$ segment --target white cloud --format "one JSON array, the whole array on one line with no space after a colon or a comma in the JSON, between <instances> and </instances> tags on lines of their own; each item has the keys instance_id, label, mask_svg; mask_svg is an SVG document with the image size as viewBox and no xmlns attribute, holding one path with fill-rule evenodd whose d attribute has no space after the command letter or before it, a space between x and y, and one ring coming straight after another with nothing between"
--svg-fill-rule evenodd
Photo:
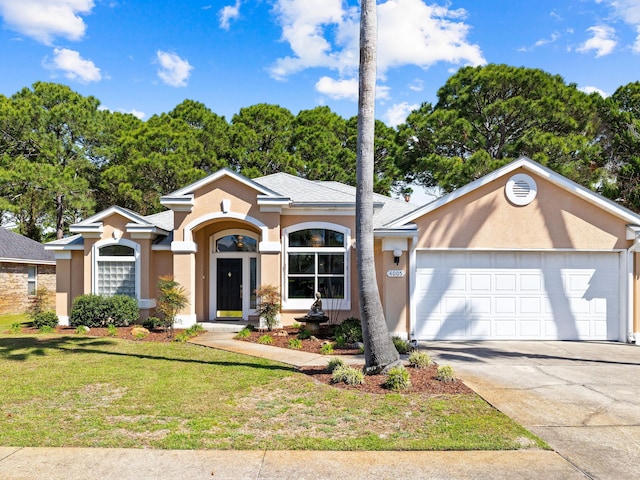
<instances>
[{"instance_id":1,"label":"white cloud","mask_svg":"<svg viewBox=\"0 0 640 480\"><path fill-rule=\"evenodd\" d=\"M326 76L322 76L315 85L317 91L335 100L345 99L352 100L357 100L358 96L358 79L336 80Z\"/></svg>"},{"instance_id":2,"label":"white cloud","mask_svg":"<svg viewBox=\"0 0 640 480\"><path fill-rule=\"evenodd\" d=\"M592 86L586 86L584 87L579 87L578 90L588 94L597 93L604 98L608 98L608 94L604 91L596 87Z\"/></svg>"},{"instance_id":3,"label":"white cloud","mask_svg":"<svg viewBox=\"0 0 640 480\"><path fill-rule=\"evenodd\" d=\"M135 109L126 110L121 108L117 110L118 112L126 114L130 114L140 119L142 119L147 115L143 112ZM113 111L112 109L104 105L100 105L97 110L104 111Z\"/></svg>"},{"instance_id":4,"label":"white cloud","mask_svg":"<svg viewBox=\"0 0 640 480\"><path fill-rule=\"evenodd\" d=\"M393 105L388 109L384 115L387 125L395 127L405 122L408 115L414 110L418 109L420 105L418 104L410 104L406 102L401 102L403 103Z\"/></svg>"},{"instance_id":5,"label":"white cloud","mask_svg":"<svg viewBox=\"0 0 640 480\"><path fill-rule=\"evenodd\" d=\"M42 43L50 46L54 38L59 36L72 40L80 40L84 35L86 26L80 15L90 13L94 6L94 0L0 0L0 12L6 25L12 29L33 38Z\"/></svg>"},{"instance_id":6,"label":"white cloud","mask_svg":"<svg viewBox=\"0 0 640 480\"><path fill-rule=\"evenodd\" d=\"M382 76L387 69L407 65L417 65L425 68L442 61L458 64L477 65L486 63L479 46L471 44L467 41L469 26L463 23L467 11L461 9L454 10L433 5L426 5L423 0L388 0L378 5L378 71ZM358 65L359 47L359 13L356 8L345 8L343 0L276 0L275 10L282 30L282 40L288 43L294 53L290 56L278 59L269 71L274 78L281 79L307 68L318 67L332 68L342 73L355 71Z\"/></svg>"},{"instance_id":7,"label":"white cloud","mask_svg":"<svg viewBox=\"0 0 640 480\"><path fill-rule=\"evenodd\" d=\"M100 81L102 77L100 70L92 61L84 59L80 56L79 52L73 50L61 48L54 48L54 59L50 62L45 61L44 66L49 69L54 70L61 70L66 78L84 83Z\"/></svg>"},{"instance_id":8,"label":"white cloud","mask_svg":"<svg viewBox=\"0 0 640 480\"><path fill-rule=\"evenodd\" d=\"M189 77L193 68L187 60L181 58L176 54L158 50L157 53L157 60L160 65L158 72L159 78L166 84L175 87L185 87L187 84L187 80Z\"/></svg>"},{"instance_id":9,"label":"white cloud","mask_svg":"<svg viewBox=\"0 0 640 480\"><path fill-rule=\"evenodd\" d=\"M409 89L416 92L422 92L424 88L424 83L422 79L414 79L412 83L410 84L409 85Z\"/></svg>"},{"instance_id":10,"label":"white cloud","mask_svg":"<svg viewBox=\"0 0 640 480\"><path fill-rule=\"evenodd\" d=\"M585 42L580 47L576 48L578 52L587 53L591 51L596 51L596 57L601 57L610 54L614 49L617 44L615 37L615 31L612 27L604 25L589 27L587 31L591 33L592 37Z\"/></svg>"},{"instance_id":11,"label":"white cloud","mask_svg":"<svg viewBox=\"0 0 640 480\"><path fill-rule=\"evenodd\" d=\"M608 0L608 2L611 6L616 14L625 22L635 28L637 35L632 48L635 53L640 53L640 1L636 0Z\"/></svg>"},{"instance_id":12,"label":"white cloud","mask_svg":"<svg viewBox=\"0 0 640 480\"><path fill-rule=\"evenodd\" d=\"M240 13L239 11L241 3L241 0L236 0L235 5L227 6L223 7L219 12L220 22L220 27L228 31L230 27L230 21L239 18Z\"/></svg>"}]
</instances>

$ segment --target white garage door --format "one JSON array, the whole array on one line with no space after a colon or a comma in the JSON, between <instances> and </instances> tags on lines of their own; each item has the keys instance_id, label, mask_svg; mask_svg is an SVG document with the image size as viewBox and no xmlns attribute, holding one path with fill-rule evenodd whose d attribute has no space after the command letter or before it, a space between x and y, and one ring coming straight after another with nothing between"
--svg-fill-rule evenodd
<instances>
[{"instance_id":1,"label":"white garage door","mask_svg":"<svg viewBox=\"0 0 640 480\"><path fill-rule=\"evenodd\" d=\"M417 256L416 307L415 337L420 340L495 339L613 340L620 340L620 253L548 252L419 252Z\"/></svg>"}]
</instances>

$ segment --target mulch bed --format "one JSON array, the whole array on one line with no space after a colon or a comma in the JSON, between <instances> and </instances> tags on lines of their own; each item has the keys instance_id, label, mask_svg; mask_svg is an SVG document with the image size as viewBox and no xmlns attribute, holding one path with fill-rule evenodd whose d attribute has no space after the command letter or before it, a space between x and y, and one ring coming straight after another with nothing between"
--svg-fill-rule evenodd
<instances>
[{"instance_id":1,"label":"mulch bed","mask_svg":"<svg viewBox=\"0 0 640 480\"><path fill-rule=\"evenodd\" d=\"M118 338L140 342L149 342L166 343L174 341L176 335L184 331L184 329L174 329L174 336L169 336L167 332L163 330L150 330L148 335L143 338L137 338L132 333L132 326L127 327L117 327L117 334L113 337L106 328L92 328L83 335L97 337L106 337ZM57 326L54 333L65 335L76 335L76 327L62 326ZM22 328L22 333L35 334L39 334L38 330L34 328Z\"/></svg>"},{"instance_id":2,"label":"mulch bed","mask_svg":"<svg viewBox=\"0 0 640 480\"><path fill-rule=\"evenodd\" d=\"M410 374L411 387L401 393L419 393L431 395L452 395L475 394L462 381L458 380L448 383L437 380L437 364L433 363L428 368L422 369L406 367ZM310 376L315 380L321 383L331 385L338 388L366 393L379 394L396 393L387 389L383 385L386 379L386 374L370 375L365 376L365 381L363 385L353 386L342 383L332 383L332 374L327 368L316 366L312 367L301 367L300 371ZM292 327L287 327L270 332L260 331L254 331L242 341L258 343L258 338L268 333L273 338L272 347L287 348L289 340L297 337L299 330ZM312 353L321 354L322 344L331 343L331 327L322 325L318 335L309 339L302 340L302 348L297 350ZM362 353L356 348L334 348L334 355L356 355Z\"/></svg>"}]
</instances>

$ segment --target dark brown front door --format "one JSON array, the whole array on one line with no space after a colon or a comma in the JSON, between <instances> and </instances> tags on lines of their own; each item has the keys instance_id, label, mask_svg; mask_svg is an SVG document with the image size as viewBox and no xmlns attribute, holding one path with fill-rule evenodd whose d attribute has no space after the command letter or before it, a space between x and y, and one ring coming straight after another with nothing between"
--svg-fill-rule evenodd
<instances>
[{"instance_id":1,"label":"dark brown front door","mask_svg":"<svg viewBox=\"0 0 640 480\"><path fill-rule=\"evenodd\" d=\"M217 258L217 317L242 317L242 259L230 258Z\"/></svg>"}]
</instances>

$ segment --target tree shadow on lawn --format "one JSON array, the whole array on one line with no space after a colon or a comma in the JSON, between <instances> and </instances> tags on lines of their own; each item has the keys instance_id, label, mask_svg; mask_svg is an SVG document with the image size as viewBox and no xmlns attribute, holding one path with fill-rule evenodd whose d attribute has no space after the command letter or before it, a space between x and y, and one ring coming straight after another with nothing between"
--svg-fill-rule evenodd
<instances>
[{"instance_id":1,"label":"tree shadow on lawn","mask_svg":"<svg viewBox=\"0 0 640 480\"><path fill-rule=\"evenodd\" d=\"M270 370L277 370L297 372L294 367L276 364L268 365L251 362L210 361L143 354L137 353L126 353L100 349L94 347L116 345L116 341L102 338L88 337L54 336L49 336L40 338L31 336L21 337L10 337L0 338L0 360L25 361L33 356L44 357L47 349L56 349L71 354L93 354L110 355L143 359L210 365L216 365L226 367L236 367L240 366Z\"/></svg>"}]
</instances>

